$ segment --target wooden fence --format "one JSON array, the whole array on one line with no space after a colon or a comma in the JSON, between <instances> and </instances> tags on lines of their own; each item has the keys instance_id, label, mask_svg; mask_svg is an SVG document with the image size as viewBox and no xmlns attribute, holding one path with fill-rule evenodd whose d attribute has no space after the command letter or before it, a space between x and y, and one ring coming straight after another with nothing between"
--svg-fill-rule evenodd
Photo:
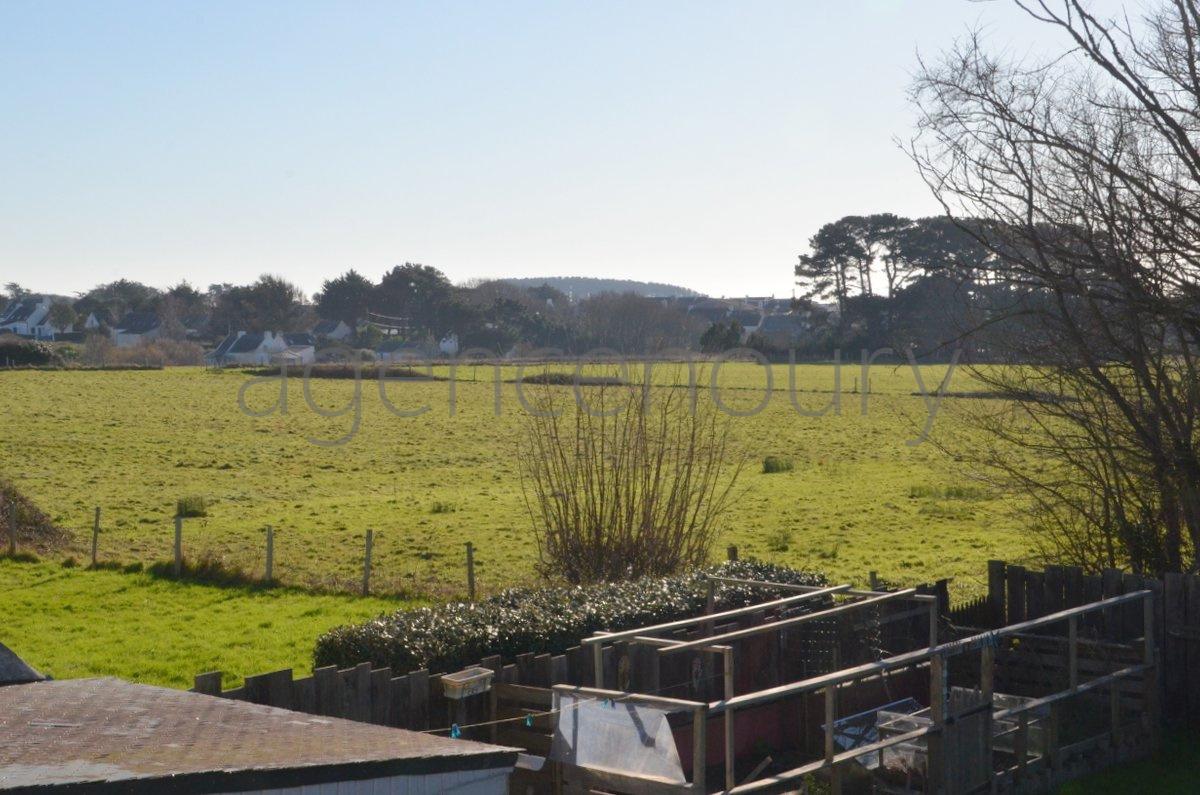
<instances>
[{"instance_id":1,"label":"wooden fence","mask_svg":"<svg viewBox=\"0 0 1200 795\"><path fill-rule=\"evenodd\" d=\"M464 728L487 721L507 707L478 697L457 701L444 697L441 674L422 669L397 676L389 667L374 668L370 662L350 668L323 667L300 679L289 669L246 677L243 686L224 691L221 672L202 673L194 678L194 691L316 714L345 718L420 731L445 730L455 723ZM781 635L776 642L763 639L752 650L753 665L743 665L737 672L738 687L745 690L791 681L878 656L882 649L901 650L928 643L928 609L888 603L858 621L847 617L817 621ZM723 674L719 660L714 668L697 670L694 659L703 655L676 655L662 662L654 650L641 644L621 642L602 649L603 688L703 700L718 697ZM557 684L596 686L594 650L576 645L561 654L520 654L507 663L498 656L486 657L477 664L494 672L494 683L511 686L497 691L515 703L526 693L519 688L549 688ZM741 629L794 615L794 608L755 611L745 617L716 624L717 632ZM463 731L464 735L487 740L487 731ZM699 638L697 630L680 640Z\"/></svg>"},{"instance_id":2,"label":"wooden fence","mask_svg":"<svg viewBox=\"0 0 1200 795\"><path fill-rule=\"evenodd\" d=\"M1056 611L1143 589L1154 592L1154 636L1162 673L1163 717L1170 727L1200 727L1200 688L1195 683L1200 677L1200 575L1169 574L1160 579L1109 569L1090 575L1078 567L1046 566L1042 572L999 561L990 561L988 565L988 590L984 597L949 609L948 618L951 623L967 627L994 628L1047 615ZM1141 618L1130 610L1115 610L1100 630L1110 636L1119 636L1125 629L1141 626Z\"/></svg>"},{"instance_id":3,"label":"wooden fence","mask_svg":"<svg viewBox=\"0 0 1200 795\"><path fill-rule=\"evenodd\" d=\"M945 580L919 589L938 596L940 612L951 630L963 633L1036 619L1064 609L1144 589L1154 592L1155 639L1162 676L1164 717L1171 726L1200 725L1200 687L1189 686L1200 674L1200 576L1168 575L1164 581L1111 570L1092 576L1077 568L1049 566L1042 572L994 560L988 563L988 592L975 600L951 605ZM242 687L224 691L219 671L196 676L195 691L308 712L422 731L486 722L498 707L486 699L449 700L443 696L440 674L422 670L399 674L364 663L350 669L318 668L309 677L295 678L291 669L247 677ZM808 675L826 665L830 644L871 635L863 629L883 630L883 646L895 652L894 639L911 633L905 626L877 626L866 627L831 625L813 629L822 636L788 639L780 649L763 649L763 666L752 675L780 682ZM495 683L522 687L549 688L556 684L595 685L594 664L590 650L576 646L561 654L521 654L509 662L492 655L478 664L495 672ZM619 646L604 648L604 687L615 690L638 690L683 698L708 698L703 684L690 684L687 671L655 671L645 646ZM1098 642L1140 632L1142 617L1138 607L1113 609L1089 629ZM1016 683L1027 674L1015 655L1002 674ZM1050 682L1066 673L1045 668L1039 673ZM787 670L763 670L780 660L788 661ZM1038 648L1027 645L1026 654L1038 656ZM487 740L487 732L463 732ZM854 653L842 651L842 661L850 660ZM1091 664L1086 655L1080 661L1085 667ZM1053 636L1038 642L1052 645ZM1140 690L1140 681L1129 686Z\"/></svg>"}]
</instances>

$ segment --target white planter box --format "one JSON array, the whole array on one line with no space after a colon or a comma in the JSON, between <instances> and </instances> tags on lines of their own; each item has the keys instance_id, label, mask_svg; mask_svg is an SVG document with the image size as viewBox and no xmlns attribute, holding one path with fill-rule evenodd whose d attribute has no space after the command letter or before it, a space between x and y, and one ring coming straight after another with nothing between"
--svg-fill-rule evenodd
<instances>
[{"instance_id":1,"label":"white planter box","mask_svg":"<svg viewBox=\"0 0 1200 795\"><path fill-rule=\"evenodd\" d=\"M444 675L442 679L444 694L447 699L458 700L489 691L494 674L492 670L480 667L472 667L456 673Z\"/></svg>"}]
</instances>

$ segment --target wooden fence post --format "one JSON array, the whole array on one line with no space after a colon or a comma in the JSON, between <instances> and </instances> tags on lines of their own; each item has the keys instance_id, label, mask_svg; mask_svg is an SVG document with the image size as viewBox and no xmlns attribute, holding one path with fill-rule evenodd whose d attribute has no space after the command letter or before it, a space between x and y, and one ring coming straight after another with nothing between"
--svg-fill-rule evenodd
<instances>
[{"instance_id":1,"label":"wooden fence post","mask_svg":"<svg viewBox=\"0 0 1200 795\"><path fill-rule=\"evenodd\" d=\"M266 528L266 548L265 579L268 584L273 582L274 537L274 531L272 526L268 525Z\"/></svg>"},{"instance_id":2,"label":"wooden fence post","mask_svg":"<svg viewBox=\"0 0 1200 795\"><path fill-rule=\"evenodd\" d=\"M729 561L738 561L738 547L735 545L730 545L727 549L727 556Z\"/></svg>"},{"instance_id":3,"label":"wooden fence post","mask_svg":"<svg viewBox=\"0 0 1200 795\"><path fill-rule=\"evenodd\" d=\"M97 505L95 510L91 549L91 566L95 568L98 561L98 538L100 530L101 512L101 508Z\"/></svg>"},{"instance_id":4,"label":"wooden fence post","mask_svg":"<svg viewBox=\"0 0 1200 795\"><path fill-rule=\"evenodd\" d=\"M183 519L178 514L175 518L174 528L174 577L179 578L182 572L182 527Z\"/></svg>"},{"instance_id":5,"label":"wooden fence post","mask_svg":"<svg viewBox=\"0 0 1200 795\"><path fill-rule=\"evenodd\" d=\"M11 558L16 555L17 547L17 506L15 500L8 500L9 510L9 554Z\"/></svg>"},{"instance_id":6,"label":"wooden fence post","mask_svg":"<svg viewBox=\"0 0 1200 795\"><path fill-rule=\"evenodd\" d=\"M988 589L988 601L994 626L998 627L1005 625L1005 600L1006 566L1003 561L995 560L988 560L987 565Z\"/></svg>"},{"instance_id":7,"label":"wooden fence post","mask_svg":"<svg viewBox=\"0 0 1200 795\"><path fill-rule=\"evenodd\" d=\"M467 581L469 601L474 602L476 598L476 593L474 563L474 552L473 543L469 541L466 544Z\"/></svg>"},{"instance_id":8,"label":"wooden fence post","mask_svg":"<svg viewBox=\"0 0 1200 795\"><path fill-rule=\"evenodd\" d=\"M368 596L370 587L371 563L373 543L373 530L368 528L366 532L365 547L364 566L363 570L362 591L362 596Z\"/></svg>"}]
</instances>

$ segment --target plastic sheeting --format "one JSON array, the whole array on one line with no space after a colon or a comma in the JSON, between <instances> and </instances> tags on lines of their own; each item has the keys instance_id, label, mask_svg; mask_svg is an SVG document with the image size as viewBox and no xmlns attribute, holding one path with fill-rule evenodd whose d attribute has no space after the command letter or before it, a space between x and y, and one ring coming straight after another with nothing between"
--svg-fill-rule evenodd
<instances>
[{"instance_id":1,"label":"plastic sheeting","mask_svg":"<svg viewBox=\"0 0 1200 795\"><path fill-rule=\"evenodd\" d=\"M593 768L642 777L650 777L673 783L686 783L673 735L667 719L667 713L659 709L608 700L599 701L589 698L578 699L572 695L555 693L555 708L560 710L550 754L551 759L583 767Z\"/></svg>"}]
</instances>

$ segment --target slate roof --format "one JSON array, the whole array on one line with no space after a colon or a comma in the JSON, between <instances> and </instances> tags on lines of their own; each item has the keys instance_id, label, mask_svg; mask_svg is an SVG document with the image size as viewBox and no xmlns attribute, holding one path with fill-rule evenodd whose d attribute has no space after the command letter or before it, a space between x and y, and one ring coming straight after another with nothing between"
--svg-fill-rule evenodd
<instances>
[{"instance_id":1,"label":"slate roof","mask_svg":"<svg viewBox=\"0 0 1200 795\"><path fill-rule=\"evenodd\" d=\"M264 334L260 333L246 333L236 340L227 352L231 354L244 353L249 353L258 349L262 344L264 340Z\"/></svg>"},{"instance_id":2,"label":"slate roof","mask_svg":"<svg viewBox=\"0 0 1200 795\"><path fill-rule=\"evenodd\" d=\"M230 351L229 350L238 339L238 333L232 333L223 338L215 349L206 355L211 358L221 358Z\"/></svg>"},{"instance_id":3,"label":"slate roof","mask_svg":"<svg viewBox=\"0 0 1200 795\"><path fill-rule=\"evenodd\" d=\"M43 676L23 661L13 652L4 645L0 643L0 686L24 684L44 680Z\"/></svg>"},{"instance_id":4,"label":"slate roof","mask_svg":"<svg viewBox=\"0 0 1200 795\"><path fill-rule=\"evenodd\" d=\"M151 312L128 312L117 325L116 329L121 333L138 335L148 333L159 327L161 322L157 315Z\"/></svg>"},{"instance_id":5,"label":"slate roof","mask_svg":"<svg viewBox=\"0 0 1200 795\"><path fill-rule=\"evenodd\" d=\"M326 319L318 322L314 327L312 331L312 335L323 336L330 335L336 331L341 321L337 320L330 320Z\"/></svg>"},{"instance_id":6,"label":"slate roof","mask_svg":"<svg viewBox=\"0 0 1200 795\"><path fill-rule=\"evenodd\" d=\"M316 339L309 333L285 333L282 335L287 346L292 347L299 347L316 346Z\"/></svg>"},{"instance_id":7,"label":"slate roof","mask_svg":"<svg viewBox=\"0 0 1200 795\"><path fill-rule=\"evenodd\" d=\"M0 790L36 787L39 792L61 788L134 795L255 791L404 775L418 775L457 771L512 768L518 750L363 723L300 713L235 700L108 679L46 681L0 689Z\"/></svg>"},{"instance_id":8,"label":"slate roof","mask_svg":"<svg viewBox=\"0 0 1200 795\"><path fill-rule=\"evenodd\" d=\"M36 311L42 302L38 299L23 299L8 307L2 316L0 316L0 324L6 324L24 322L28 320Z\"/></svg>"}]
</instances>

